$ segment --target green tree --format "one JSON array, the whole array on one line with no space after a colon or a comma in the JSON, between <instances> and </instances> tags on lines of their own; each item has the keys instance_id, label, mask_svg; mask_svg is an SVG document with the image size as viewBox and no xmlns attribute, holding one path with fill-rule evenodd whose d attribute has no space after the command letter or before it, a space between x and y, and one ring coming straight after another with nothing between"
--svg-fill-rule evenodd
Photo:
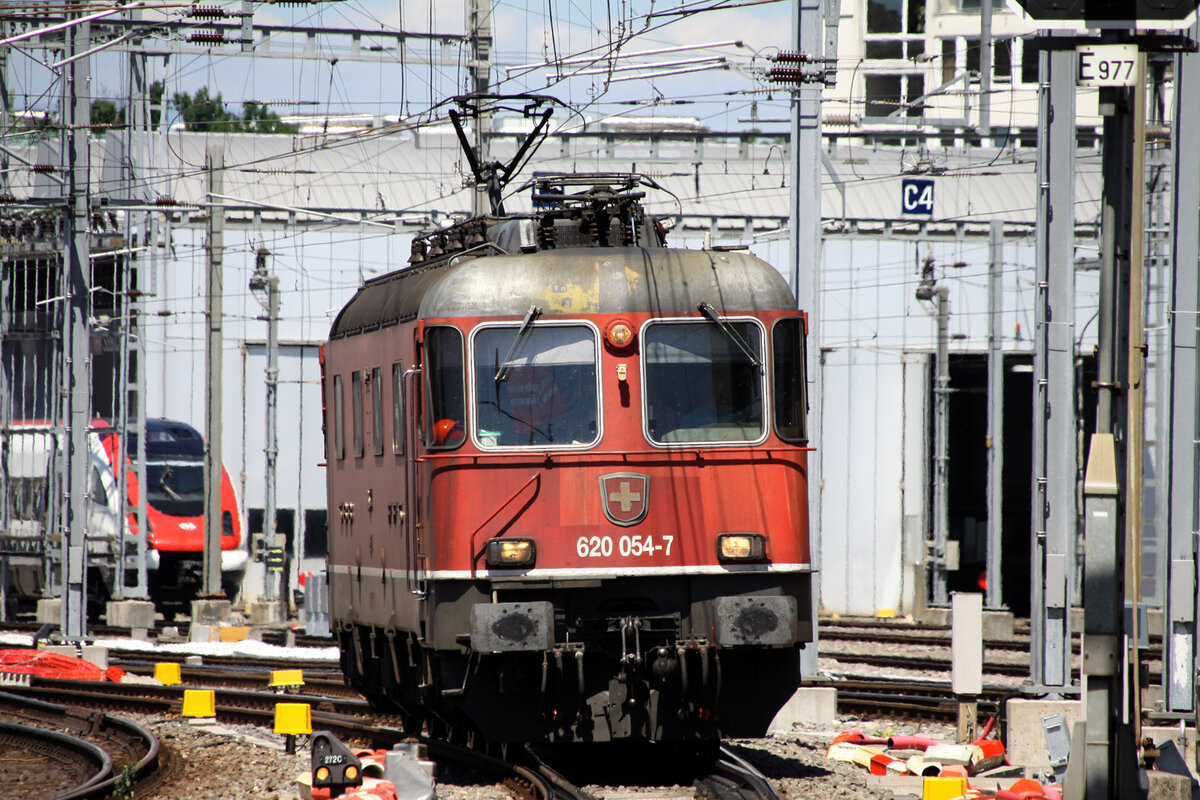
<instances>
[{"instance_id":1,"label":"green tree","mask_svg":"<svg viewBox=\"0 0 1200 800\"><path fill-rule=\"evenodd\" d=\"M172 104L184 123L186 130L201 132L234 132L238 130L238 119L227 111L221 94L217 93L215 97L210 97L208 87L201 87L194 96L187 93L174 93L172 100Z\"/></svg>"},{"instance_id":2,"label":"green tree","mask_svg":"<svg viewBox=\"0 0 1200 800\"><path fill-rule=\"evenodd\" d=\"M298 127L283 122L278 115L262 104L252 102L244 103L241 117L228 110L221 94L217 93L215 97L211 96L208 89L204 87L198 90L194 96L187 93L177 93L173 95L172 104L182 119L187 130L202 132L241 132L267 134L291 134L297 132Z\"/></svg>"},{"instance_id":3,"label":"green tree","mask_svg":"<svg viewBox=\"0 0 1200 800\"><path fill-rule=\"evenodd\" d=\"M283 122L277 113L270 111L265 105L251 102L243 104L243 131L264 134L293 134L299 131L297 126Z\"/></svg>"},{"instance_id":4,"label":"green tree","mask_svg":"<svg viewBox=\"0 0 1200 800\"><path fill-rule=\"evenodd\" d=\"M117 104L110 100L98 100L91 103L91 130L93 134L102 134L111 127L123 125L125 120L125 111L123 107L118 108Z\"/></svg>"}]
</instances>

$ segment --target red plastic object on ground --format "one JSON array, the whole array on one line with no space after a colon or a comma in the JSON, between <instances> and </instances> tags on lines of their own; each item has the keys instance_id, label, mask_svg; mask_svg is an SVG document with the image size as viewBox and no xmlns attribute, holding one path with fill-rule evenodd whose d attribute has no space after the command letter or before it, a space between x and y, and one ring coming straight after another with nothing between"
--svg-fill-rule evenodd
<instances>
[{"instance_id":1,"label":"red plastic object on ground","mask_svg":"<svg viewBox=\"0 0 1200 800\"><path fill-rule=\"evenodd\" d=\"M923 751L939 743L934 740L926 737L901 735L899 736L892 736L887 739L888 748L902 750L921 750Z\"/></svg>"},{"instance_id":2,"label":"red plastic object on ground","mask_svg":"<svg viewBox=\"0 0 1200 800\"><path fill-rule=\"evenodd\" d=\"M116 667L110 667L104 671L94 664L80 658L32 649L8 649L0 651L0 672L14 674L28 674L42 678L93 681L107 680L118 683L124 675L124 671Z\"/></svg>"}]
</instances>

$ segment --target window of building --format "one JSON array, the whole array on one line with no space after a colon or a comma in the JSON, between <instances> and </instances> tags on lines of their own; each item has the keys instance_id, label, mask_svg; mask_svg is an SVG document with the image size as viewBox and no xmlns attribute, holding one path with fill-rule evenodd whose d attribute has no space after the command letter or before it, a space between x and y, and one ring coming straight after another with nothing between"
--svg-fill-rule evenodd
<instances>
[{"instance_id":1,"label":"window of building","mask_svg":"<svg viewBox=\"0 0 1200 800\"><path fill-rule=\"evenodd\" d=\"M384 451L383 391L381 366L372 368L371 377L372 410L373 418L373 450L375 455L382 455Z\"/></svg>"},{"instance_id":2,"label":"window of building","mask_svg":"<svg viewBox=\"0 0 1200 800\"><path fill-rule=\"evenodd\" d=\"M902 100L901 75L887 74L885 75L866 75L866 92L865 117L887 117L899 108Z\"/></svg>"},{"instance_id":3,"label":"window of building","mask_svg":"<svg viewBox=\"0 0 1200 800\"><path fill-rule=\"evenodd\" d=\"M328 551L327 536L327 511L323 509L304 509L304 533L303 537L304 551L304 558L318 558L326 556Z\"/></svg>"},{"instance_id":4,"label":"window of building","mask_svg":"<svg viewBox=\"0 0 1200 800\"><path fill-rule=\"evenodd\" d=\"M1039 50L1035 47L1031 47L1027 41L1023 43L1021 62L1021 82L1027 84L1037 84L1039 79Z\"/></svg>"},{"instance_id":5,"label":"window of building","mask_svg":"<svg viewBox=\"0 0 1200 800\"><path fill-rule=\"evenodd\" d=\"M333 375L333 403L334 421L333 425L334 443L334 456L339 459L344 458L344 403L342 385L342 375Z\"/></svg>"},{"instance_id":6,"label":"window of building","mask_svg":"<svg viewBox=\"0 0 1200 800\"><path fill-rule=\"evenodd\" d=\"M865 43L865 48L864 52L867 59L904 59L904 42L896 40L867 40Z\"/></svg>"},{"instance_id":7,"label":"window of building","mask_svg":"<svg viewBox=\"0 0 1200 800\"><path fill-rule=\"evenodd\" d=\"M994 42L993 55L993 78L998 82L1010 82L1012 75L1012 55L1013 39L999 39Z\"/></svg>"},{"instance_id":8,"label":"window of building","mask_svg":"<svg viewBox=\"0 0 1200 800\"><path fill-rule=\"evenodd\" d=\"M403 382L403 368L401 362L392 364L392 450L394 454L402 454L404 450L405 425L403 399L404 395Z\"/></svg>"},{"instance_id":9,"label":"window of building","mask_svg":"<svg viewBox=\"0 0 1200 800\"><path fill-rule=\"evenodd\" d=\"M941 83L944 85L949 83L954 79L957 69L957 64L956 41L952 38L941 40Z\"/></svg>"},{"instance_id":10,"label":"window of building","mask_svg":"<svg viewBox=\"0 0 1200 800\"><path fill-rule=\"evenodd\" d=\"M590 326L540 323L529 327L514 325L485 327L476 332L473 342L477 440L481 446L557 446L576 447L594 444L599 439L598 332Z\"/></svg>"},{"instance_id":11,"label":"window of building","mask_svg":"<svg viewBox=\"0 0 1200 800\"><path fill-rule=\"evenodd\" d=\"M867 59L904 59L913 60L924 52L923 36L925 29L925 0L868 0L867 15L867 26L864 52Z\"/></svg>"},{"instance_id":12,"label":"window of building","mask_svg":"<svg viewBox=\"0 0 1200 800\"><path fill-rule=\"evenodd\" d=\"M779 320L772 330L773 376L775 429L780 438L789 441L802 442L807 440L806 425L807 400L806 363L806 344L802 317Z\"/></svg>"},{"instance_id":13,"label":"window of building","mask_svg":"<svg viewBox=\"0 0 1200 800\"><path fill-rule=\"evenodd\" d=\"M352 372L352 386L351 390L352 398L353 432L353 450L355 458L360 458L364 455L363 400L363 388L362 373L356 370Z\"/></svg>"},{"instance_id":14,"label":"window of building","mask_svg":"<svg viewBox=\"0 0 1200 800\"><path fill-rule=\"evenodd\" d=\"M427 446L431 448L450 448L460 446L465 439L465 421L463 347L462 335L457 329L445 326L427 328L425 339L425 379L427 398L427 412L425 421Z\"/></svg>"},{"instance_id":15,"label":"window of building","mask_svg":"<svg viewBox=\"0 0 1200 800\"><path fill-rule=\"evenodd\" d=\"M645 430L650 441L663 444L707 442L756 441L765 435L763 404L762 331L753 321L727 320L724 328L709 321L678 321L653 322L644 327L643 348Z\"/></svg>"},{"instance_id":16,"label":"window of building","mask_svg":"<svg viewBox=\"0 0 1200 800\"><path fill-rule=\"evenodd\" d=\"M964 37L966 49L965 56L965 66L966 70L976 76L979 74L981 66L981 42L979 38L975 37Z\"/></svg>"}]
</instances>

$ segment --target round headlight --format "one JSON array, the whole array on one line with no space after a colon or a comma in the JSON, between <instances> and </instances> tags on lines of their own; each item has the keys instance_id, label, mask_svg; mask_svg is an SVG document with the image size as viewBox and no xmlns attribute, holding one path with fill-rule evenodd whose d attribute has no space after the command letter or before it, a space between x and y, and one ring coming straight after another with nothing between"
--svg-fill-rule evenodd
<instances>
[{"instance_id":1,"label":"round headlight","mask_svg":"<svg viewBox=\"0 0 1200 800\"><path fill-rule=\"evenodd\" d=\"M616 319L609 323L605 331L605 338L609 345L617 349L622 349L627 347L633 342L634 336L634 332L629 322L622 319Z\"/></svg>"}]
</instances>

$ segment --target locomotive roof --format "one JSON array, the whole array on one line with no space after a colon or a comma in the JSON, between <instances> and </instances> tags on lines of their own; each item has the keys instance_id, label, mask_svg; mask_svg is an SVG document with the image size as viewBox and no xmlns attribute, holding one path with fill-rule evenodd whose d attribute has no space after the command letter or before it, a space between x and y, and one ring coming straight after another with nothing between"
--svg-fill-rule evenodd
<instances>
[{"instance_id":1,"label":"locomotive roof","mask_svg":"<svg viewBox=\"0 0 1200 800\"><path fill-rule=\"evenodd\" d=\"M523 254L451 259L438 264L406 269L381 277L363 286L332 323L331 340L412 320L450 317L523 316L532 304L541 306L545 315L639 312L671 314L696 312L700 302L708 302L723 314L768 310L797 309L796 301L782 275L767 263L747 252L628 247L547 250Z\"/></svg>"}]
</instances>

